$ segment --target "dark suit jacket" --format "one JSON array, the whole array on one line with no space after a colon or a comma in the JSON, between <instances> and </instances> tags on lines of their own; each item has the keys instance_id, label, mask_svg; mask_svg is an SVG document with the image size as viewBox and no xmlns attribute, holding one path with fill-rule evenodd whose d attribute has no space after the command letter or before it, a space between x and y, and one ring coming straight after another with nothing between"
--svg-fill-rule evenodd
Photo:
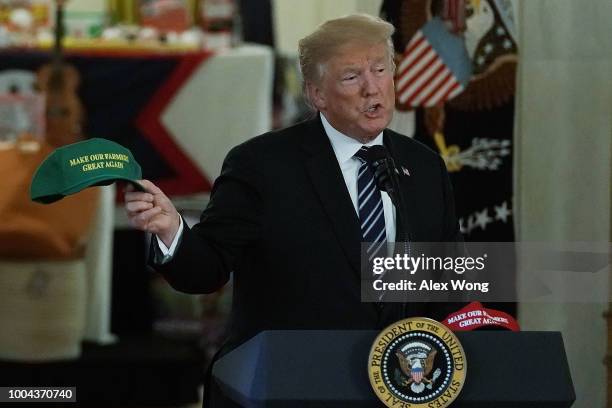
<instances>
[{"instance_id":1,"label":"dark suit jacket","mask_svg":"<svg viewBox=\"0 0 612 408\"><path fill-rule=\"evenodd\" d=\"M226 350L233 348L263 330L286 329L381 329L407 314L443 318L447 311L425 304L410 304L407 311L396 304L361 303L360 298L360 224L331 145L318 118L256 137L232 149L225 160L221 174L215 183L208 206L201 216L201 222L191 229L185 228L182 240L171 262L154 266L176 290L191 293L210 293L222 287L234 272L233 308ZM399 168L409 169L410 176L400 175L400 189L408 209L407 217L413 242L452 241L460 239L450 184L443 161L438 155L414 140L385 129L384 142Z\"/></svg>"}]
</instances>

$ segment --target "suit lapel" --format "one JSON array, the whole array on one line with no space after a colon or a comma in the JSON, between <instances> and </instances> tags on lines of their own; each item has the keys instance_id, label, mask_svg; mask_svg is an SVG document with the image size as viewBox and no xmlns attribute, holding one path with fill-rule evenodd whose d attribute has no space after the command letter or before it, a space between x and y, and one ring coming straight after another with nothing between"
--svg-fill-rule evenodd
<instances>
[{"instance_id":1,"label":"suit lapel","mask_svg":"<svg viewBox=\"0 0 612 408\"><path fill-rule=\"evenodd\" d=\"M360 250L361 234L357 216L348 192L342 173L330 142L317 115L317 118L308 122L306 127L307 131L303 136L302 147L305 154L306 167L314 189L328 217L337 237L338 241L355 272L359 275L360 265Z\"/></svg>"}]
</instances>

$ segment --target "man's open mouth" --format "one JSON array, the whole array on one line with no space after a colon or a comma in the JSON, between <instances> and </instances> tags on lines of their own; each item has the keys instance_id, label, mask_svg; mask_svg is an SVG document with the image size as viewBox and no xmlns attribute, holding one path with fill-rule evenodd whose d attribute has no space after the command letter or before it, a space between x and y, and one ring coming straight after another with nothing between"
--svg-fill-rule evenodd
<instances>
[{"instance_id":1,"label":"man's open mouth","mask_svg":"<svg viewBox=\"0 0 612 408\"><path fill-rule=\"evenodd\" d=\"M382 107L382 105L378 103L370 105L363 111L367 114L376 114Z\"/></svg>"}]
</instances>

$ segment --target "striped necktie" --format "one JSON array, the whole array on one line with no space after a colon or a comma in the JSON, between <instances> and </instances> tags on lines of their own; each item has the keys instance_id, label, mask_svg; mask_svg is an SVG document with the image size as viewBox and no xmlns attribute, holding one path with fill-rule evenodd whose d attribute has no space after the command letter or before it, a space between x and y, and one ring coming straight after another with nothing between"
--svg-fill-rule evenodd
<instances>
[{"instance_id":1,"label":"striped necktie","mask_svg":"<svg viewBox=\"0 0 612 408\"><path fill-rule=\"evenodd\" d=\"M386 234L383 204L381 193L377 185L372 167L367 160L367 151L370 147L362 146L360 150L354 155L361 163L358 172L357 184L358 200L358 213L361 226L362 241L368 243L367 250L368 261L375 256L380 256L381 250L385 248Z\"/></svg>"}]
</instances>

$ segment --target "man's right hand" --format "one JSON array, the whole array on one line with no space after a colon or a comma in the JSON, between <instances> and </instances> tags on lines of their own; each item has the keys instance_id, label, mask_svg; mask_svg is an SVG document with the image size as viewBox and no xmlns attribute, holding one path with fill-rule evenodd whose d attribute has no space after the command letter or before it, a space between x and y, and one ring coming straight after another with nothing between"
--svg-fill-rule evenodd
<instances>
[{"instance_id":1,"label":"man's right hand","mask_svg":"<svg viewBox=\"0 0 612 408\"><path fill-rule=\"evenodd\" d=\"M169 248L180 226L180 216L170 200L158 187L148 180L139 180L138 182L145 188L146 192L135 191L134 186L128 185L124 197L126 210L130 225L140 230L149 232L158 236L164 244Z\"/></svg>"}]
</instances>

